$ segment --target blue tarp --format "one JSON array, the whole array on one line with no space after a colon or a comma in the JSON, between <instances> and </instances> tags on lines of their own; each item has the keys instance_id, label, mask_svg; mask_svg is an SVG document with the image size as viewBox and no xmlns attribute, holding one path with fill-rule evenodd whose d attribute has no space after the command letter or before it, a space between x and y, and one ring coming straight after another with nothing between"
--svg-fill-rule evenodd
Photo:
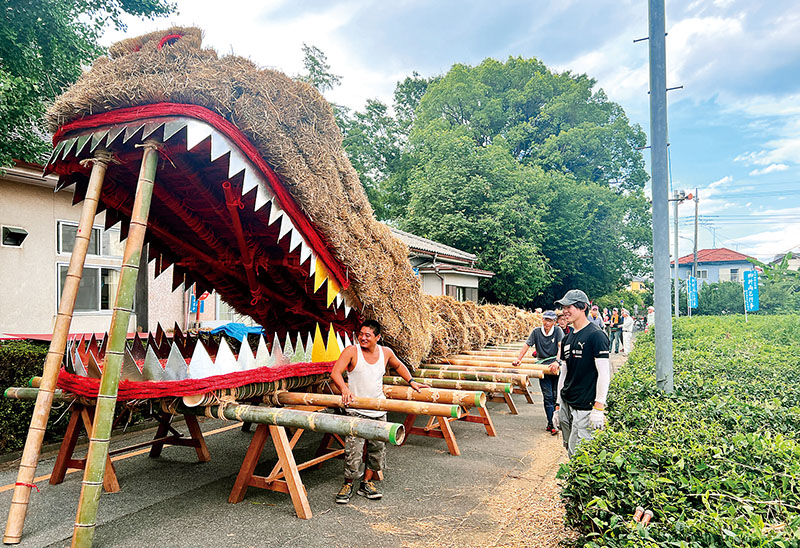
<instances>
[{"instance_id":1,"label":"blue tarp","mask_svg":"<svg viewBox=\"0 0 800 548\"><path fill-rule=\"evenodd\" d=\"M233 323L233 322L218 327L210 331L212 335L223 333L228 336L240 341L247 335L252 334L260 334L263 332L263 328L259 326L248 327L241 323Z\"/></svg>"}]
</instances>

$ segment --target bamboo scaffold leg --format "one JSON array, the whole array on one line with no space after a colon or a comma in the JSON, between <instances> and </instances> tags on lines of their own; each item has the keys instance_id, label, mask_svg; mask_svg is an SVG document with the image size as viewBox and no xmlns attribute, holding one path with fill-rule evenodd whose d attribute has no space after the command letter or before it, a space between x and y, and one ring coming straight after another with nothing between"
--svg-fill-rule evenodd
<instances>
[{"instance_id":1,"label":"bamboo scaffold leg","mask_svg":"<svg viewBox=\"0 0 800 548\"><path fill-rule=\"evenodd\" d=\"M97 513L102 486L102 479L108 454L111 431L117 398L118 387L130 316L132 312L133 299L152 196L159 155L159 143L149 139L142 145L143 155L132 212L129 232L125 248L116 298L109 333L109 340L106 352L97 400L97 407L92 431L72 542L73 548L86 548L91 546L95 531Z\"/></svg>"},{"instance_id":2,"label":"bamboo scaffold leg","mask_svg":"<svg viewBox=\"0 0 800 548\"><path fill-rule=\"evenodd\" d=\"M22 456L10 508L3 540L4 544L16 544L20 542L26 513L42 443L52 403L52 399L65 349L74 308L79 288L99 200L106 171L111 159L111 152L99 148L92 162L92 169L71 258L68 269L50 345L44 365L41 383Z\"/></svg>"}]
</instances>

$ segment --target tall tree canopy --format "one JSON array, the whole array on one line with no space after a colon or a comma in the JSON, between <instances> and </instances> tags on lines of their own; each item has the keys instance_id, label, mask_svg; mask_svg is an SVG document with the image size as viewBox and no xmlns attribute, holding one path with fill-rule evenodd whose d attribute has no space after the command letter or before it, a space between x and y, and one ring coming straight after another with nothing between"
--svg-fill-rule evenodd
<instances>
[{"instance_id":1,"label":"tall tree canopy","mask_svg":"<svg viewBox=\"0 0 800 548\"><path fill-rule=\"evenodd\" d=\"M553 72L537 59L511 58L504 63L489 58L476 67L458 64L442 77L424 79L416 73L397 85L393 109L377 101L369 101L364 112L351 113L343 122L344 143L379 217L417 234L479 255L479 266L497 273L493 279L481 282L482 295L491 301L548 306L568 288L579 287L596 297L618 289L629 275L642 272L645 266L641 251L650 246L650 207L642 191L647 178L639 148L645 144L645 136L640 127L630 124L622 108L608 99L589 76Z\"/></svg>"},{"instance_id":2,"label":"tall tree canopy","mask_svg":"<svg viewBox=\"0 0 800 548\"><path fill-rule=\"evenodd\" d=\"M47 104L78 78L83 66L103 52L97 41L108 24L123 29L122 17L125 13L143 17L154 17L169 14L175 7L166 0L6 0L0 15L0 166L7 165L14 158L37 162L49 147L41 123Z\"/></svg>"}]
</instances>

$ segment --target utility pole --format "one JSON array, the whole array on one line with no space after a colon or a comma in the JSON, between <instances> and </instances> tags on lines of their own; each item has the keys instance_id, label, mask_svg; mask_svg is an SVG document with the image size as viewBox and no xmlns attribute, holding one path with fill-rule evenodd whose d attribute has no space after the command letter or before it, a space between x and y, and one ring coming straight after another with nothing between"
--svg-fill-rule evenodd
<instances>
[{"instance_id":1,"label":"utility pole","mask_svg":"<svg viewBox=\"0 0 800 548\"><path fill-rule=\"evenodd\" d=\"M694 193L695 211L694 234L693 271L693 276L697 279L698 273L698 236L699 202L698 189L696 188Z\"/></svg>"},{"instance_id":2,"label":"utility pole","mask_svg":"<svg viewBox=\"0 0 800 548\"><path fill-rule=\"evenodd\" d=\"M669 238L667 146L666 60L665 43L665 7L664 0L648 0L649 24L649 50L651 145L651 167L653 210L653 245L656 379L658 388L668 393L673 393L673 369L672 320L670 312L669 285Z\"/></svg>"},{"instance_id":3,"label":"utility pole","mask_svg":"<svg viewBox=\"0 0 800 548\"><path fill-rule=\"evenodd\" d=\"M674 269L673 273L674 291L674 315L677 319L680 313L679 308L679 242L678 209L678 205L681 200L678 191L674 191L672 200L673 204L674 234L675 234L674 243Z\"/></svg>"}]
</instances>

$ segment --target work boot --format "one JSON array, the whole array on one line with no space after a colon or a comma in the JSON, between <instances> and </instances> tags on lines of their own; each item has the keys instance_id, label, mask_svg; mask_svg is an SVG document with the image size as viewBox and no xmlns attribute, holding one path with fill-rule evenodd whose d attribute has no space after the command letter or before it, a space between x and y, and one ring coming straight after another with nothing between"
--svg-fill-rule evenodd
<instances>
[{"instance_id":1,"label":"work boot","mask_svg":"<svg viewBox=\"0 0 800 548\"><path fill-rule=\"evenodd\" d=\"M345 504L349 503L352 495L353 489L353 483L344 483L340 490L336 495L335 502L339 504Z\"/></svg>"},{"instance_id":2,"label":"work boot","mask_svg":"<svg viewBox=\"0 0 800 548\"><path fill-rule=\"evenodd\" d=\"M361 482L360 486L357 492L357 494L365 497L369 499L382 499L382 494L375 486L374 481L367 481L365 482Z\"/></svg>"}]
</instances>

